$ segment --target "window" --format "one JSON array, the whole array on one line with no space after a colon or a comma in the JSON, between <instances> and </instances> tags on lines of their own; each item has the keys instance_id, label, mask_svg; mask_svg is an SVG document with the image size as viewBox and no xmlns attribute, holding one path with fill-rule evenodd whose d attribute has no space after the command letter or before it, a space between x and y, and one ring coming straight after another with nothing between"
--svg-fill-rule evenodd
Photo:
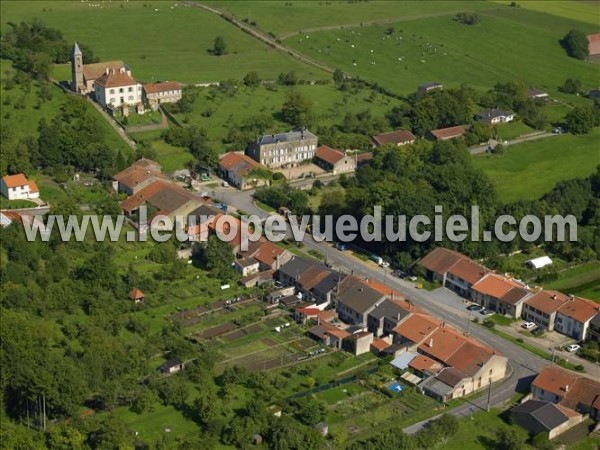
<instances>
[{"instance_id":1,"label":"window","mask_svg":"<svg viewBox=\"0 0 600 450\"><path fill-rule=\"evenodd\" d=\"M119 88L119 93L123 93L124 91L124 89L123 88Z\"/></svg>"},{"instance_id":2,"label":"window","mask_svg":"<svg viewBox=\"0 0 600 450\"><path fill-rule=\"evenodd\" d=\"M115 92L115 90L114 89L110 89L109 93L110 91L110 94L114 94Z\"/></svg>"},{"instance_id":3,"label":"window","mask_svg":"<svg viewBox=\"0 0 600 450\"><path fill-rule=\"evenodd\" d=\"M133 92L133 87L129 87L128 90L128 92Z\"/></svg>"}]
</instances>

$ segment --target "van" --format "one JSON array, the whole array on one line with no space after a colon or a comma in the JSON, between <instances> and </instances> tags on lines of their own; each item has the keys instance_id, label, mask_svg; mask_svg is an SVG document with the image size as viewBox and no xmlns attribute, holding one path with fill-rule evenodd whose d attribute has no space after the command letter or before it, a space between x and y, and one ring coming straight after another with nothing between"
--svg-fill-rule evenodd
<instances>
[{"instance_id":1,"label":"van","mask_svg":"<svg viewBox=\"0 0 600 450\"><path fill-rule=\"evenodd\" d=\"M373 255L370 256L370 260L371 260L377 264L380 265L382 265L384 261L383 260L381 257L373 254Z\"/></svg>"}]
</instances>

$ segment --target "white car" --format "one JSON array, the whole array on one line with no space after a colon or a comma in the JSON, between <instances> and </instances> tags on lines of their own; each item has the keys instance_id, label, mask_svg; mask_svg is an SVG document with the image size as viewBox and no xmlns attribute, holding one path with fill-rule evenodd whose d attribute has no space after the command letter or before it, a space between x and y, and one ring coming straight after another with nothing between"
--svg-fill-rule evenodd
<instances>
[{"instance_id":1,"label":"white car","mask_svg":"<svg viewBox=\"0 0 600 450\"><path fill-rule=\"evenodd\" d=\"M410 281L415 282L419 279L418 278L417 276L413 276L409 277L409 279Z\"/></svg>"},{"instance_id":2,"label":"white car","mask_svg":"<svg viewBox=\"0 0 600 450\"><path fill-rule=\"evenodd\" d=\"M390 263L385 261L382 261L379 265L384 268L386 268L390 266Z\"/></svg>"},{"instance_id":3,"label":"white car","mask_svg":"<svg viewBox=\"0 0 600 450\"><path fill-rule=\"evenodd\" d=\"M576 344L572 344L566 347L566 349L567 352L575 352L579 350L581 348L580 345Z\"/></svg>"},{"instance_id":4,"label":"white car","mask_svg":"<svg viewBox=\"0 0 600 450\"><path fill-rule=\"evenodd\" d=\"M522 326L522 328L529 330L535 327L536 326L535 323L531 322L525 322Z\"/></svg>"},{"instance_id":5,"label":"white car","mask_svg":"<svg viewBox=\"0 0 600 450\"><path fill-rule=\"evenodd\" d=\"M223 187L229 187L229 183L225 181L223 181L222 184Z\"/></svg>"}]
</instances>

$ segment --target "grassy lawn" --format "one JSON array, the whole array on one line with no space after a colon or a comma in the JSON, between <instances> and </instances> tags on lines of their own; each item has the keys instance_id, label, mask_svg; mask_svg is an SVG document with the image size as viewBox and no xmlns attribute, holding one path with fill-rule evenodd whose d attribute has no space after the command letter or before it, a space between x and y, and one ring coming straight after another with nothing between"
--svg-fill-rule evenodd
<instances>
[{"instance_id":1,"label":"grassy lawn","mask_svg":"<svg viewBox=\"0 0 600 450\"><path fill-rule=\"evenodd\" d=\"M581 80L586 89L597 85L597 66L570 58L558 42L572 27L592 33L597 31L597 26L522 8L495 5L496 8L481 10L481 23L474 26L467 26L454 21L452 16L430 17L394 23L396 32L387 38L385 32L389 25L378 25L325 31L290 37L285 43L334 67L338 67L352 75L371 80L402 94L414 93L418 84L428 81L438 81L450 86L456 86L465 83L477 88L488 89L498 82L518 79L546 90L558 98L569 97L558 92L567 74Z\"/></svg>"},{"instance_id":2,"label":"grassy lawn","mask_svg":"<svg viewBox=\"0 0 600 450\"><path fill-rule=\"evenodd\" d=\"M575 294L595 301L600 303L600 262L595 261L575 267L559 272L560 279L546 284L546 288L559 290L569 294Z\"/></svg>"},{"instance_id":3,"label":"grassy lawn","mask_svg":"<svg viewBox=\"0 0 600 450\"><path fill-rule=\"evenodd\" d=\"M360 26L360 23L374 21L409 20L425 16L443 15L459 11L484 9L494 7L485 2L457 1L440 1L434 2L412 1L395 2L391 1L378 1L376 7L368 2L318 2L314 1L284 2L249 1L245 2L231 1L208 2L231 13L240 19L254 21L259 28L274 33L279 36L321 28L349 26ZM293 20L281 20L281 17L293 17Z\"/></svg>"},{"instance_id":4,"label":"grassy lawn","mask_svg":"<svg viewBox=\"0 0 600 450\"><path fill-rule=\"evenodd\" d=\"M193 159L193 157L186 148L173 146L167 143L161 139L162 130L152 130L154 131L130 133L130 137L137 142L141 142L148 143L156 155L155 160L161 164L164 172L168 173L185 168L187 163Z\"/></svg>"},{"instance_id":5,"label":"grassy lawn","mask_svg":"<svg viewBox=\"0 0 600 450\"><path fill-rule=\"evenodd\" d=\"M8 200L5 196L0 196L0 209L14 209L27 208L36 207L36 203L32 202L28 200Z\"/></svg>"},{"instance_id":6,"label":"grassy lawn","mask_svg":"<svg viewBox=\"0 0 600 450\"><path fill-rule=\"evenodd\" d=\"M248 35L216 15L197 8L185 7L176 2L102 2L100 8L88 2L64 2L6 1L1 6L3 32L8 22L28 21L37 18L62 31L67 40L82 42L90 46L101 60L123 60L131 66L136 79L150 82L154 80L175 80L191 83L218 81L230 78L242 79L249 71L258 69L262 77L274 80L280 72L294 70L304 79L328 78L327 74L297 61L284 53L276 51ZM220 57L212 56L208 51L217 35L227 36L228 54Z\"/></svg>"},{"instance_id":7,"label":"grassy lawn","mask_svg":"<svg viewBox=\"0 0 600 450\"><path fill-rule=\"evenodd\" d=\"M495 127L496 133L499 140L509 140L537 131L525 124L519 120L515 121L507 124L503 124Z\"/></svg>"},{"instance_id":8,"label":"grassy lawn","mask_svg":"<svg viewBox=\"0 0 600 450\"><path fill-rule=\"evenodd\" d=\"M600 128L596 128L590 134L582 136L564 135L514 145L507 148L502 156L485 155L474 157L474 163L488 174L495 186L501 200L507 203L523 199L536 199L549 190L559 181L577 177L585 177L592 173L600 160L600 155L598 151L598 140L600 136Z\"/></svg>"},{"instance_id":9,"label":"grassy lawn","mask_svg":"<svg viewBox=\"0 0 600 450\"><path fill-rule=\"evenodd\" d=\"M135 126L156 124L160 124L162 120L162 114L158 111L150 111L145 112L144 114L132 114L125 118L123 117L119 117L119 121L127 126Z\"/></svg>"}]
</instances>

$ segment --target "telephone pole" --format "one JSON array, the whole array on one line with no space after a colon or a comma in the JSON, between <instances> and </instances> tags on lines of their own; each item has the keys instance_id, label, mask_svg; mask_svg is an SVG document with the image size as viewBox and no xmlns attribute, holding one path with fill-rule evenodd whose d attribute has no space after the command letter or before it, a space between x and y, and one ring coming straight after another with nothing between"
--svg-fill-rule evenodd
<instances>
[{"instance_id":1,"label":"telephone pole","mask_svg":"<svg viewBox=\"0 0 600 450\"><path fill-rule=\"evenodd\" d=\"M491 395L491 391L492 381L490 377L489 382L488 389L487 406L487 412L491 411L490 410Z\"/></svg>"}]
</instances>

